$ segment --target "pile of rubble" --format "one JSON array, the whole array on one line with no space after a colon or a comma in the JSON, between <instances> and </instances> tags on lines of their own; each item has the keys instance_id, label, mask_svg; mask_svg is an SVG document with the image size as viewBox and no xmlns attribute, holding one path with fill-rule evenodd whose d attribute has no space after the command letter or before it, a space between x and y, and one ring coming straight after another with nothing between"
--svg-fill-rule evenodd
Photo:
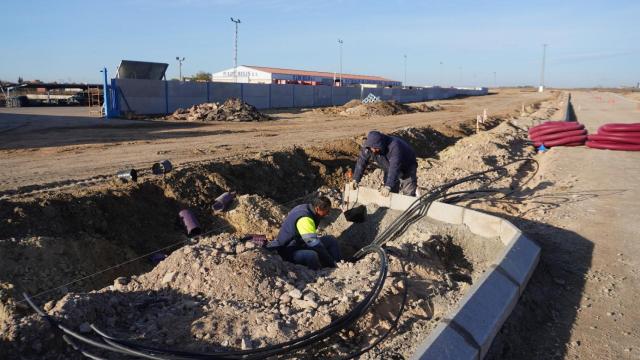
<instances>
[{"instance_id":1,"label":"pile of rubble","mask_svg":"<svg viewBox=\"0 0 640 360\"><path fill-rule=\"evenodd\" d=\"M387 101L371 101L367 102L354 99L341 106L330 107L317 109L316 111L325 114L357 117L384 116L406 114L420 112L429 112L442 110L441 105L430 105L422 103L415 105L406 105L393 100Z\"/></svg>"},{"instance_id":2,"label":"pile of rubble","mask_svg":"<svg viewBox=\"0 0 640 360\"><path fill-rule=\"evenodd\" d=\"M91 336L90 323L117 337L126 337L147 345L165 347L177 346L190 351L226 351L234 349L250 349L279 343L308 334L325 326L346 313L371 290L380 266L377 255L371 254L356 262L340 262L337 268L314 271L282 260L277 254L257 247L251 242L243 242L238 235L225 233L200 239L174 252L149 272L141 275L117 278L111 286L92 292L71 293L59 300L44 304L44 310L70 327ZM423 337L435 326L435 320L456 304L465 288L487 265L488 255L472 247L470 255L460 247L475 243L464 229L447 227L423 220L410 227L406 233L388 244L394 256L390 259L390 273L378 301L367 315L339 334L334 347L325 348L321 357L329 358L347 354L379 337L392 326L393 319L402 300L403 289L410 283L404 318L414 320L405 324L403 334L387 341L378 350L388 355L398 353L408 357ZM324 232L337 237L344 255L348 257L397 217L400 213L368 205L368 222L360 224L349 224L337 210L331 216ZM42 338L41 334L50 332L47 324L34 314L21 319L13 330L15 337L25 339L14 344L19 346L18 352L50 358L80 358L79 354L61 343L53 336ZM253 197L239 202L254 206L239 212L272 213L272 204ZM302 352L295 356L299 358L314 358L315 354ZM57 349L44 355L43 349Z\"/></svg>"},{"instance_id":3,"label":"pile of rubble","mask_svg":"<svg viewBox=\"0 0 640 360\"><path fill-rule=\"evenodd\" d=\"M239 122L262 121L271 120L271 117L260 112L253 106L242 101L236 98L230 98L221 104L216 102L210 103L206 103L195 105L187 109L179 108L173 114L166 117L169 120L194 121L230 121Z\"/></svg>"}]
</instances>

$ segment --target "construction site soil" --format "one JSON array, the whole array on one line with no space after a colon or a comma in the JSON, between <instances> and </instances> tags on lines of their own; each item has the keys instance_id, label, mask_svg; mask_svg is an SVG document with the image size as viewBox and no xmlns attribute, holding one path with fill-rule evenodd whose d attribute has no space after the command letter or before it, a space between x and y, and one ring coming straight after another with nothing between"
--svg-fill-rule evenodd
<instances>
[{"instance_id":1,"label":"construction site soil","mask_svg":"<svg viewBox=\"0 0 640 360\"><path fill-rule=\"evenodd\" d=\"M329 195L337 206L347 170L352 167L363 137L354 137L303 148L297 147L180 166L164 177L142 176L138 183L123 183L115 179L86 187L74 187L61 191L26 194L0 199L0 333L0 357L64 359L81 356L63 343L45 322L33 315L18 295L26 290L48 313L83 333L91 322L114 335L132 337L142 343L209 351L237 348L253 348L280 342L318 329L344 313L369 290L376 275L378 259L372 254L357 262L341 262L336 269L311 270L282 261L281 257L237 240L246 234L263 234L272 238L288 209L314 196L313 188ZM462 293L487 266L500 243L492 239L476 239L463 228L423 221L389 244L391 272L382 294L368 315L330 341L336 345L318 344L318 348L294 355L304 358L346 355L365 346L390 327L406 287L408 291L407 307L393 336L362 358L407 358L443 314L457 303ZM469 124L461 124L455 136L429 128L406 128L393 133L411 142L420 156L418 178L421 191L470 173L532 155L526 146L526 132L519 128L516 118L491 117L480 127L482 133L459 139L472 131ZM375 237L398 213L369 207L367 223L352 225L337 211L331 214L322 231L337 237L346 258ZM491 179L491 188L503 188L502 196L529 180L530 163L517 163ZM187 208L193 212L207 236L189 240L177 218L178 211ZM238 195L228 212L213 213L212 200L226 191L236 191ZM557 109L549 102L543 108L527 107L530 117L546 118ZM380 171L372 171L363 179L362 186L380 186ZM488 185L484 183L466 184L465 189ZM158 253L168 256L158 264Z\"/></svg>"},{"instance_id":2,"label":"construction site soil","mask_svg":"<svg viewBox=\"0 0 640 360\"><path fill-rule=\"evenodd\" d=\"M171 115L166 117L167 120L205 121L232 121L239 122L262 121L266 121L272 118L260 112L253 106L237 98L230 98L221 104L216 102L210 103L204 103L193 106L187 109L179 108Z\"/></svg>"},{"instance_id":3,"label":"construction site soil","mask_svg":"<svg viewBox=\"0 0 640 360\"><path fill-rule=\"evenodd\" d=\"M385 116L423 112L429 112L442 110L442 106L438 104L434 105L430 105L425 103L413 104L403 104L396 101L381 101L366 103L356 99L354 99L341 106L328 107L315 109L314 111L326 114L335 114L343 116L363 117L378 116Z\"/></svg>"}]
</instances>

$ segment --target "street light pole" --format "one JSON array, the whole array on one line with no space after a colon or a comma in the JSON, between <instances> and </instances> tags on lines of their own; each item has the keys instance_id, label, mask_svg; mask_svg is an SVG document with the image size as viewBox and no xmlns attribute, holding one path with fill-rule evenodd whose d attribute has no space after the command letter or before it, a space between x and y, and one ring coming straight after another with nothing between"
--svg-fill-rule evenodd
<instances>
[{"instance_id":1,"label":"street light pole","mask_svg":"<svg viewBox=\"0 0 640 360\"><path fill-rule=\"evenodd\" d=\"M546 49L548 44L543 44L543 55L542 62L541 75L541 79L540 83L539 92L543 92L544 88L544 77L545 69L546 53Z\"/></svg>"},{"instance_id":2,"label":"street light pole","mask_svg":"<svg viewBox=\"0 0 640 360\"><path fill-rule=\"evenodd\" d=\"M231 16L231 21L235 23L235 30L234 51L234 83L237 83L237 60L238 40L238 24L241 23L240 19L235 19Z\"/></svg>"},{"instance_id":3,"label":"street light pole","mask_svg":"<svg viewBox=\"0 0 640 360\"><path fill-rule=\"evenodd\" d=\"M403 81L405 88L407 85L407 56L408 55L404 54L404 81Z\"/></svg>"},{"instance_id":4,"label":"street light pole","mask_svg":"<svg viewBox=\"0 0 640 360\"><path fill-rule=\"evenodd\" d=\"M343 86L342 77L343 72L342 63L342 58L343 42L344 44L343 40L339 39L338 38L339 48L339 65L340 69L339 74L339 82L340 86Z\"/></svg>"},{"instance_id":5,"label":"street light pole","mask_svg":"<svg viewBox=\"0 0 640 360\"><path fill-rule=\"evenodd\" d=\"M183 81L182 72L182 62L185 61L186 58L184 57L182 57L182 59L178 56L177 55L176 59L179 63L179 77L180 81Z\"/></svg>"}]
</instances>

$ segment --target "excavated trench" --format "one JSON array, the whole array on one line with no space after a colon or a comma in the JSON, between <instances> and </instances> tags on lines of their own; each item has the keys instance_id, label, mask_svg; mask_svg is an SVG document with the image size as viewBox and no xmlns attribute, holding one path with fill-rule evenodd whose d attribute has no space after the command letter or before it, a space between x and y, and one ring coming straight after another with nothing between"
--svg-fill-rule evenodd
<instances>
[{"instance_id":1,"label":"excavated trench","mask_svg":"<svg viewBox=\"0 0 640 360\"><path fill-rule=\"evenodd\" d=\"M342 188L347 170L353 166L362 139L349 139L307 149L297 148L220 162L193 165L176 169L164 178L144 177L140 182L123 184L115 180L90 188L43 195L18 197L0 201L0 259L0 348L38 356L44 347L53 346L63 352L65 348L60 342L31 344L20 338L18 326L30 312L17 296L24 291L36 296L38 304L59 299L67 293L84 293L118 283L119 279L142 277L162 269L175 254L175 250L190 244L177 215L181 209L189 208L193 211L207 237L224 236L230 247L216 250L241 255L227 233L261 233L273 237L283 217L289 209L313 195L313 190L321 188L337 202L336 193L329 190ZM436 288L446 301L451 300L443 293L459 289L457 284L470 283L474 267L462 249L469 244L468 236L451 229L434 229L406 243L397 244L396 252L405 254L410 261L409 268L417 269L418 273L445 282ZM392 218L380 209L370 209L369 221L361 226L349 226L337 212L333 214L334 223L325 230L341 239L359 239L355 241L342 241L342 252L348 256L364 245ZM413 144L421 158L433 156L458 140L431 129L403 129L396 133ZM289 286L297 286L296 280L317 281L319 274L309 274L298 266L278 263L276 272L290 274ZM239 196L229 212L221 214L211 211L212 200L226 191L236 191ZM433 303L412 303L413 311L427 320L436 314ZM438 254L434 260L441 270L427 269L414 258L429 256L424 254ZM246 345L237 342L243 330L231 342L219 339L217 350ZM397 297L388 306L389 314L398 302L397 291L390 288L384 294ZM295 334L294 326L305 326L304 322L285 322L282 327L290 329L289 335ZM157 251L170 257L158 265L152 254ZM265 337L250 347L271 343L281 339ZM355 274L364 274L375 268L373 259L368 259L368 266ZM371 336L347 332L345 338L361 337L363 341ZM142 297L150 289L133 287ZM180 296L165 294L169 304ZM289 287L285 287L271 295L279 297ZM392 267L392 271L402 271L397 262ZM427 294L414 293L414 301ZM381 320L373 315L363 321ZM419 324L425 332L432 325ZM393 278L390 283L397 287L399 279ZM430 238L425 247L418 242ZM211 350L210 344L203 347ZM45 326L40 324L31 329Z\"/></svg>"}]
</instances>

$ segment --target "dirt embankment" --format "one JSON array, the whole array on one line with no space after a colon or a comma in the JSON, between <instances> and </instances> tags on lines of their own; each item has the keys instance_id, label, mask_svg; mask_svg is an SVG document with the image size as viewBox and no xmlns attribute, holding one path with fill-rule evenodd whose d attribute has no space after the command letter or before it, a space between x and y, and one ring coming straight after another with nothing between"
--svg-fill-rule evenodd
<instances>
[{"instance_id":1,"label":"dirt embankment","mask_svg":"<svg viewBox=\"0 0 640 360\"><path fill-rule=\"evenodd\" d=\"M95 301L114 301L112 308L95 320L109 327L114 321L123 329L131 328L130 319L114 319L120 306L130 300L142 309L150 308L145 325L134 329L141 330L151 327L148 338L161 339L166 345L180 337L161 335L163 319L150 317L159 305L152 305L145 300L144 291L157 292L165 304L161 313L171 318L168 313L181 309L175 316L189 316L201 312L205 331L192 326L190 330L202 335L194 346L217 347L253 347L280 340L277 336L270 339L267 335L247 343L245 325L239 318L225 331L226 343L211 320L227 311L250 309L231 304L220 304L208 298L206 308L201 295L186 299L182 292L209 293L207 285L225 289L223 284L204 284L198 289L194 276L204 281L212 271L227 271L223 274L237 274L242 267L256 275L247 278L263 283L262 271L279 271L292 265L279 263L262 269L260 252L245 253L246 247L238 248L234 235L224 232L275 234L275 229L288 208L300 202L313 189L323 186L338 188L344 183L346 169L353 165L362 139L351 139L306 149L299 148L218 162L194 165L177 169L163 179L144 178L140 184L122 184L115 181L88 189L0 200L0 231L8 236L0 240L0 257L17 261L0 263L0 295L3 338L13 348L38 356L46 348L21 341L16 325L22 323L29 312L15 300L15 295L25 290L33 294L87 275L111 265L138 257L142 259L39 296L38 302L59 298L65 292L99 289L122 277L113 286L92 294L67 296L64 301L50 304L47 309L57 314L68 312L80 321ZM434 276L453 290L454 283L469 279L471 269L461 261L465 256L452 255L449 244L460 236L440 237L434 232L421 237L434 240L435 247L425 253L416 242L412 245L398 244L398 249L408 257L438 255L422 270L422 276ZM157 266L146 256L148 252L163 247L168 254L188 240L176 218L178 210L187 207L193 210L205 231L222 234L175 252ZM474 144L479 158L456 166L472 169L479 159L483 165L523 155L509 136L497 138L495 146L482 148L492 137L478 137ZM422 156L433 156L458 140L428 128L424 129L405 129L397 133L412 143ZM283 317L282 329L289 325L292 334L299 334L299 326L321 326L322 322L315 323L316 308L298 319L280 312L281 306L269 302L268 312ZM267 301L281 301L288 284L302 292L300 301L311 301L304 298L306 286L300 287L297 282L306 277L296 268L293 276L287 272L280 285L267 284L274 297ZM214 198L228 190L237 191L240 196L227 214L214 214L210 207ZM445 181L452 168L431 166L420 177ZM433 303L418 304L421 294L416 294L410 309L422 312L426 320L434 319ZM460 158L468 158L470 153L463 140L457 143L448 162ZM206 267L201 260L195 263L182 256L211 259ZM325 302L328 308L336 299L323 297L318 304ZM177 283L173 291L162 292L167 283ZM361 269L352 271L363 274L370 270L364 262ZM270 319L257 317L251 321L268 324ZM495 135L510 129L505 125L495 129ZM241 274L228 276L233 281L246 278ZM453 283L446 273L458 272ZM43 324L30 326L34 335ZM347 332L345 338L353 340L356 333ZM399 352L403 345L397 340L394 350ZM494 152L500 148L505 151L499 158ZM428 322L421 325L421 331L428 331ZM446 253L458 259L451 264ZM114 290L125 293L104 296ZM378 321L373 315L363 321ZM344 253L353 252L353 248L346 247ZM214 304L228 310L213 309ZM368 340L367 336L360 334L359 339ZM197 268L181 268L198 264ZM329 317L340 314L327 312ZM343 229L336 228L339 237ZM275 299L277 288L281 294Z\"/></svg>"}]
</instances>

